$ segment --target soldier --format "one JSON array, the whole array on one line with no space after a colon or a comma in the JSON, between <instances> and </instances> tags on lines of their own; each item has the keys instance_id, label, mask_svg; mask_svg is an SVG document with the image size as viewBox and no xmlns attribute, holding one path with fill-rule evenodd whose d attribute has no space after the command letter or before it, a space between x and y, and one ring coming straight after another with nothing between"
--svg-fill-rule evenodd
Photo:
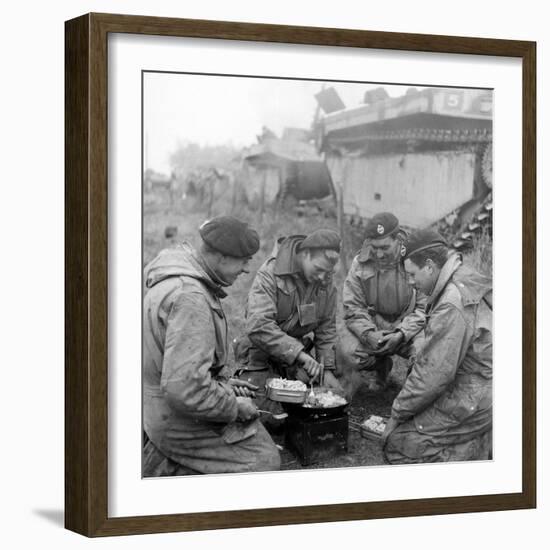
<instances>
[{"instance_id":1,"label":"soldier","mask_svg":"<svg viewBox=\"0 0 550 550\"><path fill-rule=\"evenodd\" d=\"M206 222L200 227L201 245L199 250L184 242L176 248L163 250L145 269L147 292L144 299L143 319L143 414L146 439L144 449L143 476L182 475L189 473L211 473L277 470L280 466L279 451L259 420L259 412L247 396L254 387L230 378L225 367L228 355L227 324L221 303L226 294L223 288L232 285L241 273L246 273L249 261L259 248L259 238L256 232L235 218L224 216Z\"/></svg>"},{"instance_id":2,"label":"soldier","mask_svg":"<svg viewBox=\"0 0 550 550\"><path fill-rule=\"evenodd\" d=\"M425 341L400 392L393 403L391 416L383 436L386 458L391 463L408 463L486 459L491 456L492 430L492 281L464 264L458 253L450 254L444 239L434 230L422 230L412 235L406 246L405 268L416 288L428 296L427 307L428 322L425 331Z\"/></svg>"},{"instance_id":3,"label":"soldier","mask_svg":"<svg viewBox=\"0 0 550 550\"><path fill-rule=\"evenodd\" d=\"M245 379L262 388L269 377L279 376L290 379L298 379L308 384L318 380L323 366L323 386L343 390L334 375L335 364L334 351L336 344L336 290L332 281L333 271L339 258L340 238L336 232L321 228L308 236L298 235L279 239L272 254L258 270L249 293L247 304L246 335L236 342L236 358L242 368L240 377ZM279 406L265 399L259 399L258 404L261 409L280 411ZM315 359L311 354L314 349Z\"/></svg>"},{"instance_id":4,"label":"soldier","mask_svg":"<svg viewBox=\"0 0 550 550\"><path fill-rule=\"evenodd\" d=\"M377 392L386 388L393 364L392 355L397 354L410 359L414 352L412 341L425 325L424 301L408 283L402 260L402 247L406 235L400 228L398 220L392 213L379 213L372 217L366 227L366 238L360 252L354 259L344 284L343 294L344 316L346 328L343 333L338 351L339 361L355 370L375 372L375 380L367 380L369 389Z\"/></svg>"}]
</instances>

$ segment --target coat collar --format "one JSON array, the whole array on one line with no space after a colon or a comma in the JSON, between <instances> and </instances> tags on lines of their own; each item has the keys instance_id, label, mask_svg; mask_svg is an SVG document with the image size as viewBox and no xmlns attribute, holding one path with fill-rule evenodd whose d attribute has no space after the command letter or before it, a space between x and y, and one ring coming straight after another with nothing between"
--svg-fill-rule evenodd
<instances>
[{"instance_id":1,"label":"coat collar","mask_svg":"<svg viewBox=\"0 0 550 550\"><path fill-rule=\"evenodd\" d=\"M144 269L146 287L149 288L166 279L173 277L189 277L199 280L215 295L221 298L227 296L222 287L223 283L206 263L197 250L188 241L183 241L177 247L162 250Z\"/></svg>"},{"instance_id":2,"label":"coat collar","mask_svg":"<svg viewBox=\"0 0 550 550\"><path fill-rule=\"evenodd\" d=\"M214 295L221 299L226 297L228 295L223 288L223 284L213 270L202 256L199 251L192 246L188 242L184 241L180 244L180 248L186 251L189 255L191 262L195 264L200 277L196 277L203 282Z\"/></svg>"},{"instance_id":3,"label":"coat collar","mask_svg":"<svg viewBox=\"0 0 550 550\"><path fill-rule=\"evenodd\" d=\"M460 254L456 253L452 253L442 267L432 293L428 297L427 305L430 306L437 300L458 268L462 265L462 258Z\"/></svg>"},{"instance_id":4,"label":"coat collar","mask_svg":"<svg viewBox=\"0 0 550 550\"><path fill-rule=\"evenodd\" d=\"M490 278L478 272L474 269L462 263L462 256L458 253L452 253L443 267L440 273L433 291L428 298L428 307L432 307L435 302L439 299L445 288L451 280L456 286L461 296L462 302L464 306L468 306L480 303L482 299L486 298L491 295L492 289L492 282ZM489 302L492 302L492 298L488 298Z\"/></svg>"}]
</instances>

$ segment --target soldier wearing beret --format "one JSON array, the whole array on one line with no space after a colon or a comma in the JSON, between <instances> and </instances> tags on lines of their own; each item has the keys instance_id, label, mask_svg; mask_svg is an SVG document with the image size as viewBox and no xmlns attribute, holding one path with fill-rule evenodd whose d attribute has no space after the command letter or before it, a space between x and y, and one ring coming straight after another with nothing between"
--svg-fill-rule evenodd
<instances>
[{"instance_id":1,"label":"soldier wearing beret","mask_svg":"<svg viewBox=\"0 0 550 550\"><path fill-rule=\"evenodd\" d=\"M412 235L406 246L404 265L412 283L428 297L427 306L428 320L425 331L425 341L418 353L403 387L393 403L391 416L382 439L387 460L391 463L408 463L487 459L491 456L492 430L492 281L464 264L459 254L450 252L442 236L431 230L421 230Z\"/></svg>"},{"instance_id":2,"label":"soldier wearing beret","mask_svg":"<svg viewBox=\"0 0 550 550\"><path fill-rule=\"evenodd\" d=\"M163 250L145 269L146 292L143 310L143 412L145 439L143 458L143 476L182 475L189 473L213 473L276 470L280 467L279 451L258 418L259 414L251 399L246 397L250 392L249 385L229 377L225 368L228 355L227 324L221 301L226 295L225 288L231 286L241 273L246 273L249 261L259 248L259 234L234 217L222 216L206 222L200 227L201 244L198 250L185 242L175 248Z\"/></svg>"},{"instance_id":3,"label":"soldier wearing beret","mask_svg":"<svg viewBox=\"0 0 550 550\"><path fill-rule=\"evenodd\" d=\"M242 368L241 377L263 387L267 378L279 376L290 379L299 379L306 383L319 382L322 375L324 386L343 390L334 375L335 362L334 351L336 344L336 325L335 321L337 296L332 277L335 266L339 258L340 238L336 232L321 228L308 236L298 235L279 238L272 254L258 270L248 296L246 316L246 334L236 342L236 357ZM279 412L279 405L264 399L258 401L260 408ZM267 418L266 424L275 424Z\"/></svg>"},{"instance_id":4,"label":"soldier wearing beret","mask_svg":"<svg viewBox=\"0 0 550 550\"><path fill-rule=\"evenodd\" d=\"M364 244L360 252L354 259L344 284L343 295L344 316L346 328L342 336L339 348L339 357L345 365L359 371L373 371L376 379L368 381L369 388L375 392L386 388L393 363L392 355L398 354L409 359L414 353L413 340L425 325L424 301L410 285L402 263L403 243L406 235L401 229L397 218L392 213L379 213L372 217L367 224Z\"/></svg>"}]
</instances>

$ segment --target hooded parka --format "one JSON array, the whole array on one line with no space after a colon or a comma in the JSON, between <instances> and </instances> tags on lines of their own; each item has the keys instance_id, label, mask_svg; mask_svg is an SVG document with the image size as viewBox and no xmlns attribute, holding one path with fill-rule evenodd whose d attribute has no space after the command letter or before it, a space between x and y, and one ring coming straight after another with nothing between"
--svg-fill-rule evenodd
<instances>
[{"instance_id":1,"label":"hooded parka","mask_svg":"<svg viewBox=\"0 0 550 550\"><path fill-rule=\"evenodd\" d=\"M158 451L176 463L202 473L213 473L270 470L279 469L279 453L271 438L257 420L247 423L236 422L238 411L237 399L232 388L228 383L229 375L225 367L228 354L227 323L220 301L226 294L213 273L198 253L186 242L176 248L162 251L145 269L146 292L143 310L143 416L145 433Z\"/></svg>"},{"instance_id":2,"label":"hooded parka","mask_svg":"<svg viewBox=\"0 0 550 550\"><path fill-rule=\"evenodd\" d=\"M392 406L392 417L401 424L387 438L385 449L386 459L391 463L402 463L486 459L490 454L492 434L492 288L490 279L463 265L459 256L453 253L441 270L427 307L428 322L425 331L425 341L403 386Z\"/></svg>"}]
</instances>

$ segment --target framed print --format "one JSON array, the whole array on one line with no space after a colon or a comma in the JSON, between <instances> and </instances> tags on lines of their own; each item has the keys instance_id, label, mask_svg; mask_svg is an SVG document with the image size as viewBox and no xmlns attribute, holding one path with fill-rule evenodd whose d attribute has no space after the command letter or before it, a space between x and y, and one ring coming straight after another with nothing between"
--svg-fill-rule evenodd
<instances>
[{"instance_id":1,"label":"framed print","mask_svg":"<svg viewBox=\"0 0 550 550\"><path fill-rule=\"evenodd\" d=\"M535 44L531 42L88 13L66 23L66 456L66 527L87 536L97 536L306 523L527 508L536 507L535 250Z\"/></svg>"}]
</instances>

